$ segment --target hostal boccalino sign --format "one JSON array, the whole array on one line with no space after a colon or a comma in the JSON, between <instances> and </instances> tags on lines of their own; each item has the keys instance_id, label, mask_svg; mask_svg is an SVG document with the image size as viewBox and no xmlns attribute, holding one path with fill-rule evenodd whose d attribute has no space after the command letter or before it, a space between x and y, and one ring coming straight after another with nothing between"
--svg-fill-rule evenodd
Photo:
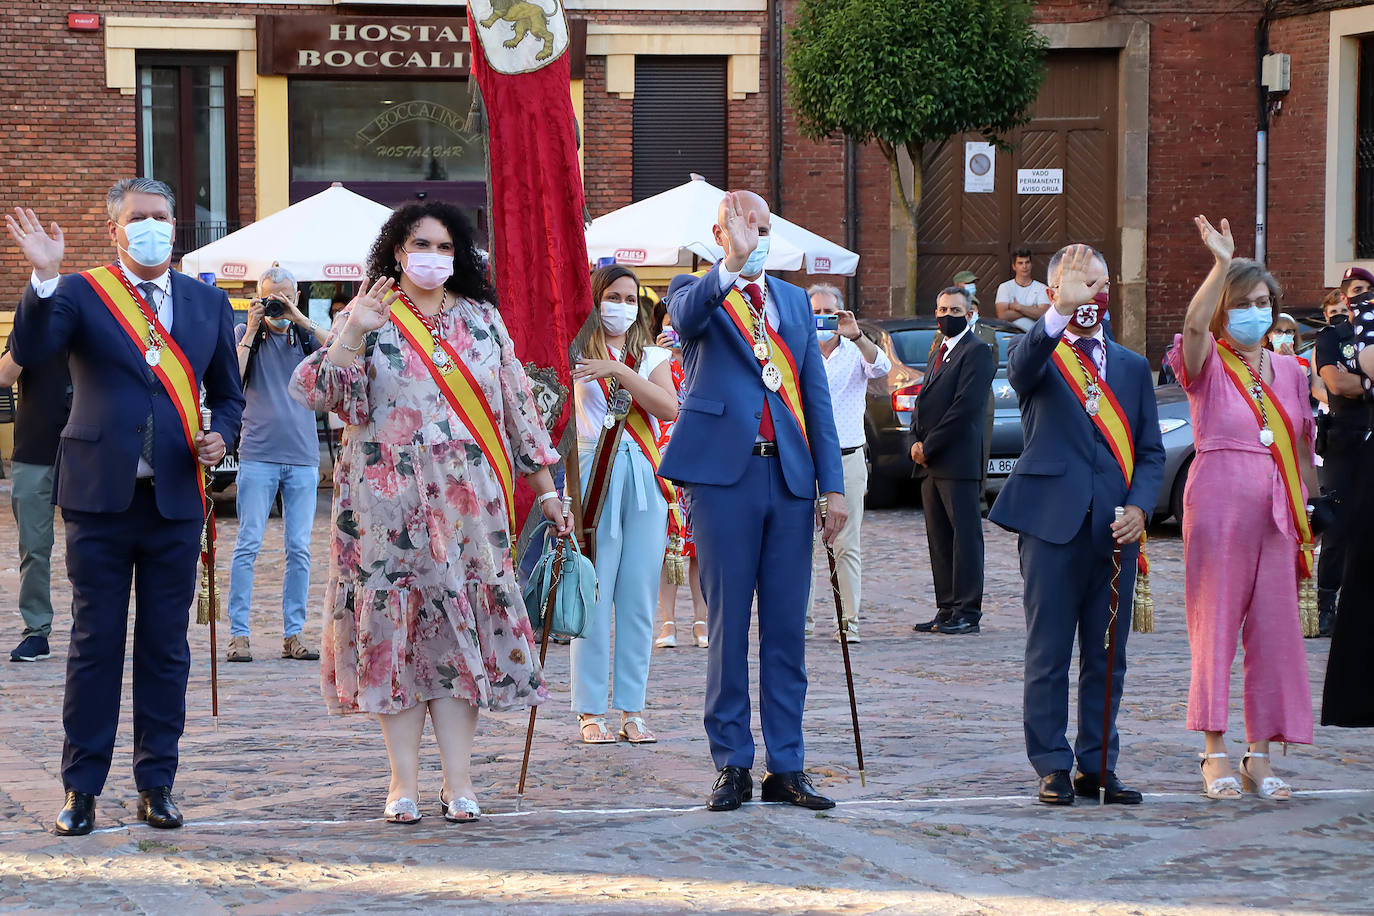
<instances>
[{"instance_id":1,"label":"hostal boccalino sign","mask_svg":"<svg viewBox=\"0 0 1374 916\"><path fill-rule=\"evenodd\" d=\"M308 16L259 16L258 21L258 69L261 74L308 76L385 75L412 78L459 77L470 73L470 48L467 21L465 17L411 18Z\"/></svg>"}]
</instances>

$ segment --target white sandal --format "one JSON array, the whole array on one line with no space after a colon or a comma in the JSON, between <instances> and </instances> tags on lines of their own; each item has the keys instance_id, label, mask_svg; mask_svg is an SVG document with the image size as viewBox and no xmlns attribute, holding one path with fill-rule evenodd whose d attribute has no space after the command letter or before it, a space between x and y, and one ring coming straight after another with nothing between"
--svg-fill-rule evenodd
<instances>
[{"instance_id":1,"label":"white sandal","mask_svg":"<svg viewBox=\"0 0 1374 916\"><path fill-rule=\"evenodd\" d=\"M657 738L649 729L641 716L636 715L624 718L619 731L619 737L632 744L648 744L657 743ZM631 737L626 729L630 725L635 726L638 737Z\"/></svg>"},{"instance_id":2,"label":"white sandal","mask_svg":"<svg viewBox=\"0 0 1374 916\"><path fill-rule=\"evenodd\" d=\"M1248 762L1250 758L1268 759L1270 755L1266 753L1260 753L1247 750L1240 766L1241 780L1245 790L1257 794L1261 799L1282 801L1290 799L1292 790L1290 785L1284 780L1276 776L1263 777L1258 783L1249 773Z\"/></svg>"},{"instance_id":3,"label":"white sandal","mask_svg":"<svg viewBox=\"0 0 1374 916\"><path fill-rule=\"evenodd\" d=\"M449 800L444 799L445 792L441 789L440 798L442 812L446 821L453 823L468 823L475 822L481 819L482 812L477 802L464 796Z\"/></svg>"},{"instance_id":4,"label":"white sandal","mask_svg":"<svg viewBox=\"0 0 1374 916\"><path fill-rule=\"evenodd\" d=\"M388 823L410 825L419 823L421 816L418 806L414 800L406 797L402 797L386 804L384 811L385 819Z\"/></svg>"},{"instance_id":5,"label":"white sandal","mask_svg":"<svg viewBox=\"0 0 1374 916\"><path fill-rule=\"evenodd\" d=\"M1205 764L1208 759L1223 759L1228 756L1226 752L1216 753L1199 753L1200 760L1200 766L1203 770L1204 796L1214 800L1235 800L1242 797L1241 783L1233 776L1220 777L1208 782L1205 775Z\"/></svg>"}]
</instances>

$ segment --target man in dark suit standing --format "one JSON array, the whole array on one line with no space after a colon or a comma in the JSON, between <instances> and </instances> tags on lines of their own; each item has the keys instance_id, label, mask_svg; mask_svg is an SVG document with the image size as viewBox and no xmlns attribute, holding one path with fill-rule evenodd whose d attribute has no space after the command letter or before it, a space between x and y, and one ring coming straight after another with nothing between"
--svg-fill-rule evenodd
<instances>
[{"instance_id":1,"label":"man in dark suit standing","mask_svg":"<svg viewBox=\"0 0 1374 916\"><path fill-rule=\"evenodd\" d=\"M63 511L73 603L63 716L65 736L61 770L67 799L54 827L59 835L84 835L93 829L95 802L107 779L119 716L130 588L136 580L133 658L133 770L139 794L137 816L154 827L177 828L183 823L171 793L177 766L190 658L186 636L205 511L203 468L219 463L238 432L243 402L226 293L170 269L174 228L172 191L160 181L140 178L118 181L107 194L108 232L118 257L115 264L61 277L64 241L56 222L47 231L32 210L16 208L6 226L34 270L17 311L11 345L19 364L39 364L61 349L68 350L74 398L56 458L54 501ZM210 430L201 430L199 389L213 417Z\"/></svg>"},{"instance_id":2,"label":"man in dark suit standing","mask_svg":"<svg viewBox=\"0 0 1374 916\"><path fill-rule=\"evenodd\" d=\"M1108 269L1101 255L1085 245L1063 248L1049 262L1050 307L1009 354L1008 379L1019 396L1026 440L1022 456L988 516L994 523L1017 532L1027 628L1025 663L1024 722L1028 757L1040 778L1039 801L1053 805L1072 805L1075 794L1094 793L1103 784L1107 803L1139 804L1142 794L1125 786L1114 773L1119 744L1115 722L1124 683L1129 620L1139 542L1161 486L1165 459L1148 361L1105 337L1101 324L1107 308ZM1119 592L1126 617L1117 628L1112 674L1110 726L1103 735L1107 677L1106 649L1113 548L1121 545ZM1068 674L1076 634L1079 640L1078 729L1074 747L1067 742ZM1104 741L1108 749L1107 773L1100 772ZM1079 777L1071 783L1068 772L1077 760ZM1116 507L1125 507L1122 521L1113 521Z\"/></svg>"},{"instance_id":3,"label":"man in dark suit standing","mask_svg":"<svg viewBox=\"0 0 1374 916\"><path fill-rule=\"evenodd\" d=\"M969 296L962 286L952 286L941 292L937 300L936 320L943 340L934 355L916 403L912 424L912 459L925 470L921 491L937 606L936 618L914 626L916 631L959 635L979 632L983 589L984 546L979 502L984 461L984 422L991 382L996 370L996 359L991 349L974 335L968 324Z\"/></svg>"}]
</instances>

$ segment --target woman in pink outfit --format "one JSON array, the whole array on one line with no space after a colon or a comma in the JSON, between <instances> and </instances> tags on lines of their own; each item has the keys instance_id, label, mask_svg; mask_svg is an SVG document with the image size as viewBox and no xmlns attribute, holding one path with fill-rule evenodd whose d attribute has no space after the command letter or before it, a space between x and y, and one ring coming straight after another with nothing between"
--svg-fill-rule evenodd
<instances>
[{"instance_id":1,"label":"woman in pink outfit","mask_svg":"<svg viewBox=\"0 0 1374 916\"><path fill-rule=\"evenodd\" d=\"M1308 382L1296 358L1266 350L1263 345L1281 294L1275 280L1259 262L1232 258L1235 246L1226 219L1217 230L1201 215L1194 221L1216 262L1189 305L1183 329L1168 357L1189 398L1196 449L1184 496L1186 614L1192 659L1187 728L1206 733L1201 772L1207 797L1231 800L1242 794L1225 752L1230 675L1239 637L1244 646L1244 719L1249 747L1239 769L1246 788L1270 799L1288 799L1292 789L1274 774L1268 756L1270 741L1311 744L1313 715L1298 605L1299 531L1275 451L1292 442L1301 476L1303 526L1308 487L1315 487L1311 459L1314 424L1308 402Z\"/></svg>"}]
</instances>

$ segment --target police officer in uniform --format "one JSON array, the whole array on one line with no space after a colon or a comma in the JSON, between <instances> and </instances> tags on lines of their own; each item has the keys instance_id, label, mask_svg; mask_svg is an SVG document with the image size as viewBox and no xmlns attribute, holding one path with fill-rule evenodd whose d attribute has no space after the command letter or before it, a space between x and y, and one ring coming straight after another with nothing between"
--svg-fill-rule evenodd
<instances>
[{"instance_id":1,"label":"police officer in uniform","mask_svg":"<svg viewBox=\"0 0 1374 916\"><path fill-rule=\"evenodd\" d=\"M1353 327L1350 320L1352 299L1358 304L1374 287L1374 275L1362 268L1352 267L1345 272L1339 289L1340 299L1327 308L1328 326L1319 331L1315 340L1315 362L1318 373L1327 391L1327 401L1330 412L1319 417L1318 451L1324 461L1320 471L1322 494L1336 494L1338 501L1335 525L1324 533L1318 569L1319 635L1330 636L1333 625L1346 549L1345 512L1355 480L1357 456L1360 444L1369 429L1369 422L1363 399Z\"/></svg>"}]
</instances>

